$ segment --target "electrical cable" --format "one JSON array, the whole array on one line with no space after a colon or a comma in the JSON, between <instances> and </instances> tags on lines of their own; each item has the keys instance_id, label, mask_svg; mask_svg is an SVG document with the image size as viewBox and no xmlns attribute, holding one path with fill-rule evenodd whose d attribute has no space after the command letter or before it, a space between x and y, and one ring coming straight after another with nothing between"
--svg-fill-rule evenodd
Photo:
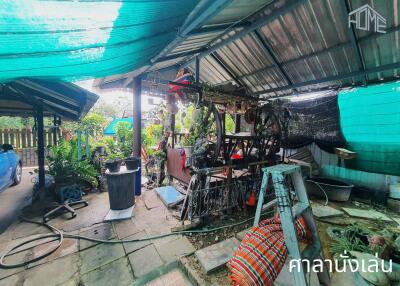
<instances>
[{"instance_id":1,"label":"electrical cable","mask_svg":"<svg viewBox=\"0 0 400 286\"><path fill-rule=\"evenodd\" d=\"M324 207L325 206L327 206L329 202L329 200L327 194L320 184L314 181L310 180L311 181L318 186L320 190L324 193L326 201L325 199Z\"/></svg>"},{"instance_id":2,"label":"electrical cable","mask_svg":"<svg viewBox=\"0 0 400 286\"><path fill-rule=\"evenodd\" d=\"M93 242L108 244L139 242L162 238L173 235L189 234L202 233L207 233L214 232L219 230L236 226L243 224L255 218L253 217L249 218L245 220L235 223L213 228L209 229L191 230L181 231L158 235L140 239L109 240L105 240L92 238L86 236L69 234L64 233L60 230L53 226L47 223L39 222L22 217L19 217L22 221L35 224L46 227L54 233L48 233L28 240L18 244L7 250L1 252L2 254L0 258L0 268L9 269L14 268L23 267L31 263L39 260L44 258L48 256L57 250L61 245L64 239L64 238L77 239L81 239ZM6 257L14 254L19 251L12 252L18 249L22 246L37 240L41 240L47 238L51 238L53 237L57 239L51 241L55 241L58 240L59 242L55 247L51 249L47 252L35 258L25 261L21 263L7 264L4 261ZM43 242L30 248L40 245L48 243L49 241ZM260 215L262 215L269 212L265 212Z\"/></svg>"}]
</instances>

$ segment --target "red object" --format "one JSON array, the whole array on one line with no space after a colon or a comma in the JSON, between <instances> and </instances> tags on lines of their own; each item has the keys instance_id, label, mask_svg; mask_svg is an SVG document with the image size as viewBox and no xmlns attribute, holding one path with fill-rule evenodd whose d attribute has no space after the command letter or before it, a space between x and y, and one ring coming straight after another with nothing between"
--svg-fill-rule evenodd
<instances>
[{"instance_id":1,"label":"red object","mask_svg":"<svg viewBox=\"0 0 400 286\"><path fill-rule=\"evenodd\" d=\"M184 87L180 85L188 85L191 83L193 76L189 73L187 73L180 76L173 81L174 82L181 84L179 85L169 84L170 89L169 90L170 93L178 93L180 96L181 97L182 93L181 91Z\"/></svg>"},{"instance_id":2,"label":"red object","mask_svg":"<svg viewBox=\"0 0 400 286\"><path fill-rule=\"evenodd\" d=\"M248 200L246 201L246 205L253 207L256 205L256 196L254 191L253 191L250 196Z\"/></svg>"},{"instance_id":3,"label":"red object","mask_svg":"<svg viewBox=\"0 0 400 286\"><path fill-rule=\"evenodd\" d=\"M181 168L183 171L186 167L186 154L184 149L183 148L180 152L181 158Z\"/></svg>"},{"instance_id":4,"label":"red object","mask_svg":"<svg viewBox=\"0 0 400 286\"><path fill-rule=\"evenodd\" d=\"M236 154L231 155L231 159L241 159L242 158L240 154L234 153Z\"/></svg>"},{"instance_id":5,"label":"red object","mask_svg":"<svg viewBox=\"0 0 400 286\"><path fill-rule=\"evenodd\" d=\"M144 160L145 161L147 161L147 154L146 150L142 147L141 149L141 153L142 157Z\"/></svg>"}]
</instances>

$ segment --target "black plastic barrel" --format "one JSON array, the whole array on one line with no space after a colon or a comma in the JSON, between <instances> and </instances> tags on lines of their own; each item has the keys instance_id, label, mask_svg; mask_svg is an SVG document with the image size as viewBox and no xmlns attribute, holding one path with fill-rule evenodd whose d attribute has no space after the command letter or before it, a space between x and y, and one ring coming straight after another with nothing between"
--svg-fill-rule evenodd
<instances>
[{"instance_id":1,"label":"black plastic barrel","mask_svg":"<svg viewBox=\"0 0 400 286\"><path fill-rule=\"evenodd\" d=\"M124 169L117 173L106 173L107 182L109 198L110 205L110 209L115 210L119 210L126 209L132 207L135 203L135 186L136 174L137 170L126 170Z\"/></svg>"}]
</instances>

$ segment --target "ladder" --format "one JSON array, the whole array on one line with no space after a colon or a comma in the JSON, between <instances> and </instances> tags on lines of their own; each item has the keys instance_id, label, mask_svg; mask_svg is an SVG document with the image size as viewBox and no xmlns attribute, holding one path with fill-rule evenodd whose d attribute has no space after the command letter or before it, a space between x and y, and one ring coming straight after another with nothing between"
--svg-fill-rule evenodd
<instances>
[{"instance_id":1,"label":"ladder","mask_svg":"<svg viewBox=\"0 0 400 286\"><path fill-rule=\"evenodd\" d=\"M256 215L254 221L254 226L258 225L263 205L264 196L268 186L269 179L271 176L276 198L276 202L280 216L285 242L288 252L288 259L294 259L309 260L312 267L313 261L318 258L324 261L321 249L321 244L314 220L311 207L308 198L301 173L301 169L299 165L290 165L280 164L262 169L263 177L257 206ZM312 243L301 253L294 223L299 216L303 216L306 223L312 234ZM307 286L306 274L302 262L297 265L301 268L293 270L294 280L296 286ZM298 201L293 207L288 188L285 183L285 179L290 175L296 195ZM318 272L318 278L321 285L330 285L330 278L325 263L322 272Z\"/></svg>"}]
</instances>

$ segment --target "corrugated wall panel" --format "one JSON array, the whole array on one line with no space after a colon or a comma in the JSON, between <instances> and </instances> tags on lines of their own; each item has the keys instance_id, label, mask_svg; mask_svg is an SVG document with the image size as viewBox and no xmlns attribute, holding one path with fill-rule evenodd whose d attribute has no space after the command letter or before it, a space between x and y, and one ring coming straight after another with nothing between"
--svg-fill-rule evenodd
<instances>
[{"instance_id":1,"label":"corrugated wall panel","mask_svg":"<svg viewBox=\"0 0 400 286\"><path fill-rule=\"evenodd\" d=\"M338 101L341 115L341 128L350 150L357 152L357 158L348 162L352 167L360 170L381 173L400 175L400 81L396 83L377 85L340 92Z\"/></svg>"}]
</instances>

